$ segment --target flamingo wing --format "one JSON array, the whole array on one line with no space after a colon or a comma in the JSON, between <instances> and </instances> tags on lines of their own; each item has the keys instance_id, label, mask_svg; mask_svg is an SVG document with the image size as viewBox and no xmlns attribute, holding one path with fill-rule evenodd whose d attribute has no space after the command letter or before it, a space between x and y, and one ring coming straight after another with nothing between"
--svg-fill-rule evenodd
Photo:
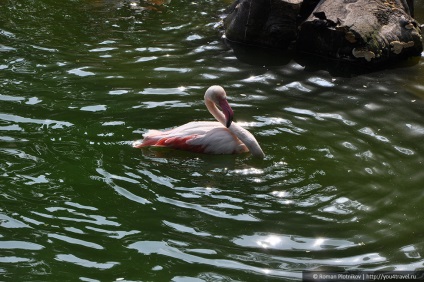
<instances>
[{"instance_id":1,"label":"flamingo wing","mask_svg":"<svg viewBox=\"0 0 424 282\"><path fill-rule=\"evenodd\" d=\"M247 147L230 131L219 122L191 122L179 127L166 131L151 130L146 133L143 140L134 142L132 146L139 148L149 146L156 146L165 147L201 153L214 154L230 154L246 152L248 151Z\"/></svg>"}]
</instances>

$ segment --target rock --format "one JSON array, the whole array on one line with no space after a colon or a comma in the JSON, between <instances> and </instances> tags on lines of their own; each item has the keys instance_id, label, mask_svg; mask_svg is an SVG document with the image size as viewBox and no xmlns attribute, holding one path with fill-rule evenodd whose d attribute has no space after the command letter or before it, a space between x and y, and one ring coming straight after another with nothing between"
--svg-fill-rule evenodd
<instances>
[{"instance_id":1,"label":"rock","mask_svg":"<svg viewBox=\"0 0 424 282\"><path fill-rule=\"evenodd\" d=\"M292 46L297 51L319 55L329 58L369 65L370 66L392 61L401 58L420 55L423 50L421 30L419 25L413 18L414 9L413 0L236 0L230 8L228 16L224 20L225 35L228 40L239 43L263 47L269 47L283 50Z\"/></svg>"},{"instance_id":2,"label":"rock","mask_svg":"<svg viewBox=\"0 0 424 282\"><path fill-rule=\"evenodd\" d=\"M297 37L297 17L301 6L302 0L236 0L230 7L228 16L224 20L225 35L228 40L236 42L264 47L281 48L287 48Z\"/></svg>"},{"instance_id":3,"label":"rock","mask_svg":"<svg viewBox=\"0 0 424 282\"><path fill-rule=\"evenodd\" d=\"M297 44L297 50L360 63L370 63L377 64L393 60L400 57L419 56L423 50L421 31L419 25L410 15L409 5L404 1L400 0L322 0L307 19L301 24Z\"/></svg>"}]
</instances>

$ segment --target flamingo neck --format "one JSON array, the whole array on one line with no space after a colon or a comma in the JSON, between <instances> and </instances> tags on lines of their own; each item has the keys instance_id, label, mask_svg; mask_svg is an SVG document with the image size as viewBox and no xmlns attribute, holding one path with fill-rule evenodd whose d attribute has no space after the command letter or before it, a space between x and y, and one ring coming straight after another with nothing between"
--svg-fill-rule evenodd
<instances>
[{"instance_id":1,"label":"flamingo neck","mask_svg":"<svg viewBox=\"0 0 424 282\"><path fill-rule=\"evenodd\" d=\"M263 158L265 157L265 155L257 141L253 135L248 131L243 128L239 125L237 123L233 122L228 129L244 143L254 157Z\"/></svg>"},{"instance_id":2,"label":"flamingo neck","mask_svg":"<svg viewBox=\"0 0 424 282\"><path fill-rule=\"evenodd\" d=\"M225 126L226 126L226 119L224 114L217 108L215 103L211 100L209 99L205 99L205 104L208 110L215 118L218 121Z\"/></svg>"}]
</instances>

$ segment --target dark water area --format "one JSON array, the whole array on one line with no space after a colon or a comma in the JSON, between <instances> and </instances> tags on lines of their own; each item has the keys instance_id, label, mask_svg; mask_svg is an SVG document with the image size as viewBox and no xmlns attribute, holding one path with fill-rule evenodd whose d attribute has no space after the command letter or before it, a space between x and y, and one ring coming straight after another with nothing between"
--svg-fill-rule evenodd
<instances>
[{"instance_id":1,"label":"dark water area","mask_svg":"<svg viewBox=\"0 0 424 282\"><path fill-rule=\"evenodd\" d=\"M254 63L239 59L220 37L220 15L231 1L70 1L0 1L0 281L300 281L303 270L424 270L423 216L424 184L424 65L422 57L408 61L391 68L348 75L290 58L276 64L256 58ZM266 155L264 160L253 159L249 154L216 156L161 149L133 149L130 144L149 129L166 129L195 120L213 120L202 102L204 91L214 83L225 87L237 121L255 135ZM416 0L416 19L424 24L424 3Z\"/></svg>"}]
</instances>

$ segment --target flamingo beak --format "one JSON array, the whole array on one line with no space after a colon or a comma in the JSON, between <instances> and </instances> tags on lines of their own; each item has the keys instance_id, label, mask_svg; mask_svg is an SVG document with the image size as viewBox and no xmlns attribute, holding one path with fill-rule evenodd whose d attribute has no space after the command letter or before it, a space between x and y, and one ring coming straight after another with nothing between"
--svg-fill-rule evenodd
<instances>
[{"instance_id":1,"label":"flamingo beak","mask_svg":"<svg viewBox=\"0 0 424 282\"><path fill-rule=\"evenodd\" d=\"M228 102L226 99L222 99L219 101L219 105L221 108L222 112L223 112L226 119L226 127L229 128L233 120L233 111Z\"/></svg>"}]
</instances>

